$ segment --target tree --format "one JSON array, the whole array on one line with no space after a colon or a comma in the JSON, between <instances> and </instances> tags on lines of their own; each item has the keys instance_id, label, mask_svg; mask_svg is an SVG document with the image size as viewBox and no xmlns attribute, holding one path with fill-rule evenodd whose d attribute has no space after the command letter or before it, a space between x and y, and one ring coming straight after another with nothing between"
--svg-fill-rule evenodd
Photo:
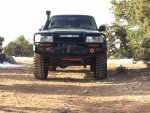
<instances>
[{"instance_id":1,"label":"tree","mask_svg":"<svg viewBox=\"0 0 150 113\"><path fill-rule=\"evenodd\" d=\"M134 7L135 14L135 18L139 26L142 27L142 28L146 33L150 35L150 0L133 0L133 4L135 4Z\"/></svg>"},{"instance_id":2,"label":"tree","mask_svg":"<svg viewBox=\"0 0 150 113\"><path fill-rule=\"evenodd\" d=\"M114 56L118 58L122 58L126 57L129 58L131 57L131 53L129 48L127 44L128 42L127 38L125 37L127 37L126 26L117 24L118 23L113 23L111 27L110 25L109 35L108 46L109 44L109 49L110 53L109 51L109 56Z\"/></svg>"},{"instance_id":3,"label":"tree","mask_svg":"<svg viewBox=\"0 0 150 113\"><path fill-rule=\"evenodd\" d=\"M150 53L150 48L146 45L145 41L147 41L150 43L149 41L150 37L150 0L112 0L111 3L112 3L112 7L113 13L115 17L115 21L118 25L123 27L124 28L123 31L125 30L126 34L126 45L122 45L125 47L125 46L129 48L125 49L128 54L127 50L130 50L130 52L133 58L137 60L142 60L146 63L150 62L150 57L149 59Z\"/></svg>"},{"instance_id":4,"label":"tree","mask_svg":"<svg viewBox=\"0 0 150 113\"><path fill-rule=\"evenodd\" d=\"M34 45L30 44L30 42L26 40L24 36L22 36L18 37L15 41L10 42L4 49L4 53L9 56L32 56L33 54L33 49L32 51L33 46Z\"/></svg>"}]
</instances>

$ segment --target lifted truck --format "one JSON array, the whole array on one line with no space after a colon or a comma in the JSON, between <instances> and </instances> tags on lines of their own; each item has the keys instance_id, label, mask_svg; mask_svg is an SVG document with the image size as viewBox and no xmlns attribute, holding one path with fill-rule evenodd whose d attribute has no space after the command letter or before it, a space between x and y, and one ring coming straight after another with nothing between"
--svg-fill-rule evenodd
<instances>
[{"instance_id":1,"label":"lifted truck","mask_svg":"<svg viewBox=\"0 0 150 113\"><path fill-rule=\"evenodd\" d=\"M82 65L86 67L86 65L90 65L90 70L95 73L94 74L94 79L95 77L98 81L99 80L107 78L107 45L106 40L107 36L106 27L104 26L100 26L99 29L97 28L94 17L87 15L57 15L50 17L50 11L46 11L47 16L47 20L43 28L38 32L34 34L34 75L36 79L45 80L47 79L48 75L48 71L56 71L57 67L64 68L68 66L78 66Z\"/></svg>"}]
</instances>

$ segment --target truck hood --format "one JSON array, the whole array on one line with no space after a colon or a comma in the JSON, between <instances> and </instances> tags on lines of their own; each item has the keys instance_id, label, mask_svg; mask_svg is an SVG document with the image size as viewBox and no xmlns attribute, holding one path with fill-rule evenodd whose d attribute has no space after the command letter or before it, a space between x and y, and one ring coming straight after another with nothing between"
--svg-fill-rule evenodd
<instances>
[{"instance_id":1,"label":"truck hood","mask_svg":"<svg viewBox=\"0 0 150 113\"><path fill-rule=\"evenodd\" d=\"M99 31L95 30L81 29L66 29L62 28L64 29L58 28L54 29L46 30L38 32L39 33L69 33L67 32L72 33L91 33L96 34L101 33Z\"/></svg>"}]
</instances>

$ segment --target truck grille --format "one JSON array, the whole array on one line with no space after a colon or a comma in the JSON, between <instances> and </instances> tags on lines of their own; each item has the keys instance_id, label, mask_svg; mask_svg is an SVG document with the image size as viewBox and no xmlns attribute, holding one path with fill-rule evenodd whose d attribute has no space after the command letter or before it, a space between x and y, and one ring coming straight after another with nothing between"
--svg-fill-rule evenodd
<instances>
[{"instance_id":1,"label":"truck grille","mask_svg":"<svg viewBox=\"0 0 150 113\"><path fill-rule=\"evenodd\" d=\"M54 39L54 43L84 43L85 42L84 35L85 34L78 33L80 34L70 33L62 33L64 34L60 33L57 33L53 34Z\"/></svg>"}]
</instances>

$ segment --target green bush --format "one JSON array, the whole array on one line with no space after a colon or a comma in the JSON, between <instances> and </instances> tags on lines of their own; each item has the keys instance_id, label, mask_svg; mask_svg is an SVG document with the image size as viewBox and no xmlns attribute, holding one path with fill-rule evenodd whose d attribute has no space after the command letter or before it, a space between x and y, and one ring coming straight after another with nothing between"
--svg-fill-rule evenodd
<instances>
[{"instance_id":1,"label":"green bush","mask_svg":"<svg viewBox=\"0 0 150 113\"><path fill-rule=\"evenodd\" d=\"M10 42L4 49L4 54L8 56L18 56L25 57L29 57L33 56L33 44L32 44L28 41L26 40L24 36L22 36L18 37L15 41Z\"/></svg>"},{"instance_id":2,"label":"green bush","mask_svg":"<svg viewBox=\"0 0 150 113\"><path fill-rule=\"evenodd\" d=\"M147 66L148 68L150 65L150 38L144 38L141 42L141 46L140 44L138 45L137 46L134 52L133 60L134 59L136 61L143 61Z\"/></svg>"},{"instance_id":3,"label":"green bush","mask_svg":"<svg viewBox=\"0 0 150 113\"><path fill-rule=\"evenodd\" d=\"M143 60L145 64L149 67L150 65L150 38L145 38L143 42L142 48L143 46L143 52L144 54L142 58L140 59Z\"/></svg>"},{"instance_id":4,"label":"green bush","mask_svg":"<svg viewBox=\"0 0 150 113\"><path fill-rule=\"evenodd\" d=\"M116 70L117 74L122 74L127 73L128 69L125 67L121 65L117 67Z\"/></svg>"}]
</instances>

